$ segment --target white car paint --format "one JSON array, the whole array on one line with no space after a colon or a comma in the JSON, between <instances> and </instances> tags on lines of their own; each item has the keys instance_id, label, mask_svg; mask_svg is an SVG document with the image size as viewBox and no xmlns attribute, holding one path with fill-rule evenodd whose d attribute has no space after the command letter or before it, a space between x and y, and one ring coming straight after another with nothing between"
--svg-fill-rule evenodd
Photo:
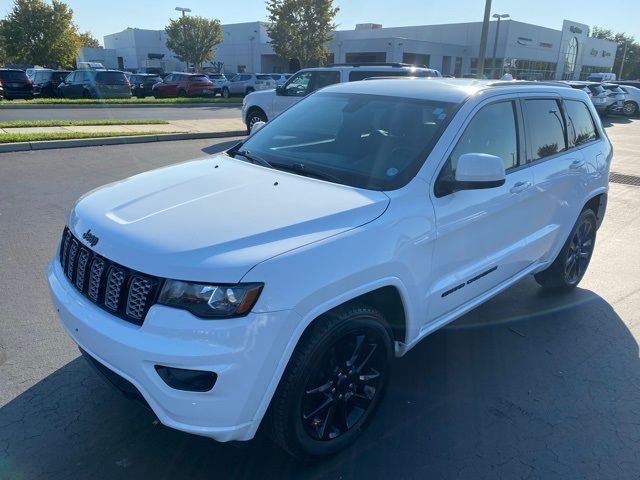
<instances>
[{"instance_id":1,"label":"white car paint","mask_svg":"<svg viewBox=\"0 0 640 480\"><path fill-rule=\"evenodd\" d=\"M359 73L363 71L370 72L372 76L397 75L399 71L405 72L407 76L418 75L441 77L441 73L434 69L410 67L365 65L359 66L345 65L303 69L297 72L282 84L283 88L295 81L297 77L306 73L320 73L333 72L337 73L336 83L343 83L351 81L349 76L353 72ZM264 121L270 120L298 102L312 91L299 95L285 95L274 90L255 91L244 98L242 108L242 120L249 128L250 124L249 113L256 109L262 112L264 116Z\"/></svg>"},{"instance_id":2,"label":"white car paint","mask_svg":"<svg viewBox=\"0 0 640 480\"><path fill-rule=\"evenodd\" d=\"M490 82L443 80L383 80L334 85L328 91L357 95L362 93L454 102L460 105L417 174L401 188L383 192L354 188L274 170L218 155L141 174L87 194L73 208L66 224L79 240L88 229L101 240L89 248L117 263L156 276L203 282L262 282L265 287L250 314L240 318L203 320L186 311L154 304L139 327L98 308L69 282L56 255L48 266L48 279L53 299L63 325L72 339L95 359L136 386L164 425L223 441L251 439L255 435L291 355L305 329L321 314L351 299L381 287L395 288L401 297L406 321L404 338L396 340L396 355L403 355L422 338L527 276L542 270L555 259L583 206L591 199L607 192L612 147L585 92L551 85L511 82L493 86ZM506 173L505 184L491 189L459 191L439 198L434 191L435 180L468 123L480 109L498 100L518 100L525 98L575 99L586 103L594 119L599 139ZM153 364L217 372L219 380L211 392L197 393L173 390L156 375Z\"/></svg>"}]
</instances>

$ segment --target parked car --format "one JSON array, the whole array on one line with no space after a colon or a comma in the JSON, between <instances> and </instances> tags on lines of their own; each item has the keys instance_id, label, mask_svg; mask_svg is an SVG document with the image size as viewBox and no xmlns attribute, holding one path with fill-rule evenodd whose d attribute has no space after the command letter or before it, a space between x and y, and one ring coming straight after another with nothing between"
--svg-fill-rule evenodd
<instances>
[{"instance_id":1,"label":"parked car","mask_svg":"<svg viewBox=\"0 0 640 480\"><path fill-rule=\"evenodd\" d=\"M106 70L105 66L102 63L98 62L78 62L77 65L78 69L99 70Z\"/></svg>"},{"instance_id":2,"label":"parked car","mask_svg":"<svg viewBox=\"0 0 640 480\"><path fill-rule=\"evenodd\" d=\"M152 90L154 85L160 82L162 82L162 78L160 76L151 74L132 74L129 80L131 87L132 91L132 95L138 98L144 98L147 96L152 96L153 92Z\"/></svg>"},{"instance_id":3,"label":"parked car","mask_svg":"<svg viewBox=\"0 0 640 480\"><path fill-rule=\"evenodd\" d=\"M623 113L626 99L625 93L618 84L606 83L602 82L602 86L610 99L611 98L613 102L609 108L608 112L615 113Z\"/></svg>"},{"instance_id":4,"label":"parked car","mask_svg":"<svg viewBox=\"0 0 640 480\"><path fill-rule=\"evenodd\" d=\"M72 71L64 70L41 69L35 71L32 79L34 96L48 98L56 96L58 87Z\"/></svg>"},{"instance_id":5,"label":"parked car","mask_svg":"<svg viewBox=\"0 0 640 480\"><path fill-rule=\"evenodd\" d=\"M223 441L250 441L261 425L284 450L302 459L334 454L355 441L380 405L392 371L393 357L403 356L422 339L531 274L544 289L555 292L573 292L587 270L606 208L612 146L586 93L556 84L389 79L333 85L310 95L224 153L140 174L85 194L73 207L47 274L54 305L66 332L79 346L85 358L116 386L149 406L163 425ZM398 411L397 427L407 424L414 413ZM423 365L414 362L415 375L428 374Z\"/></svg>"},{"instance_id":6,"label":"parked car","mask_svg":"<svg viewBox=\"0 0 640 480\"><path fill-rule=\"evenodd\" d=\"M615 95L611 95L604 87L602 83L581 81L569 81L568 83L572 88L585 91L589 96L600 116L604 116L611 112L619 110L617 105L618 100Z\"/></svg>"},{"instance_id":7,"label":"parked car","mask_svg":"<svg viewBox=\"0 0 640 480\"><path fill-rule=\"evenodd\" d=\"M418 76L416 77L441 77L440 71L403 64L363 64L338 64L326 67L303 69L296 73L282 86L275 90L256 92L249 95L244 99L242 109L242 120L246 124L248 133L255 122L266 122L273 118L311 93L321 88L337 83L350 82L377 77Z\"/></svg>"},{"instance_id":8,"label":"parked car","mask_svg":"<svg viewBox=\"0 0 640 480\"><path fill-rule=\"evenodd\" d=\"M8 100L19 99L33 99L33 85L31 81L23 70L15 69L4 69L0 69L0 84L3 88L3 97Z\"/></svg>"},{"instance_id":9,"label":"parked car","mask_svg":"<svg viewBox=\"0 0 640 480\"><path fill-rule=\"evenodd\" d=\"M226 76L222 73L206 73L207 77L211 80L214 85L215 94L222 94L222 88L227 80Z\"/></svg>"},{"instance_id":10,"label":"parked car","mask_svg":"<svg viewBox=\"0 0 640 480\"><path fill-rule=\"evenodd\" d=\"M594 73L590 74L587 78L587 81L592 82L611 82L616 80L616 74L614 73L604 72L605 73L602 72L598 73Z\"/></svg>"},{"instance_id":11,"label":"parked car","mask_svg":"<svg viewBox=\"0 0 640 480\"><path fill-rule=\"evenodd\" d=\"M176 97L202 97L215 95L215 89L214 85L205 74L196 74L175 72L166 76L163 81L154 85L152 91L153 96L157 98Z\"/></svg>"},{"instance_id":12,"label":"parked car","mask_svg":"<svg viewBox=\"0 0 640 480\"><path fill-rule=\"evenodd\" d=\"M228 98L231 96L240 96L247 95L255 91L267 90L276 88L276 81L268 74L239 73L223 84L222 89L222 96Z\"/></svg>"},{"instance_id":13,"label":"parked car","mask_svg":"<svg viewBox=\"0 0 640 480\"><path fill-rule=\"evenodd\" d=\"M615 81L616 84L623 86L632 86L636 88L640 88L640 80L628 80L624 81Z\"/></svg>"},{"instance_id":14,"label":"parked car","mask_svg":"<svg viewBox=\"0 0 640 480\"><path fill-rule=\"evenodd\" d=\"M288 79L293 75L291 74L270 74L270 75L276 82L276 86L281 86L285 84Z\"/></svg>"},{"instance_id":15,"label":"parked car","mask_svg":"<svg viewBox=\"0 0 640 480\"><path fill-rule=\"evenodd\" d=\"M30 80L33 80L35 73L40 70L48 70L43 67L34 67L32 68L27 68L25 71L25 72L27 76Z\"/></svg>"},{"instance_id":16,"label":"parked car","mask_svg":"<svg viewBox=\"0 0 640 480\"><path fill-rule=\"evenodd\" d=\"M628 85L619 86L625 94L625 100L623 108L623 113L628 116L632 116L637 115L640 111L640 88Z\"/></svg>"},{"instance_id":17,"label":"parked car","mask_svg":"<svg viewBox=\"0 0 640 480\"><path fill-rule=\"evenodd\" d=\"M58 86L58 96L62 98L84 98L88 99L95 98L100 99L131 98L131 86L122 71L114 70L93 70L83 69L74 71L67 76L63 83Z\"/></svg>"}]
</instances>

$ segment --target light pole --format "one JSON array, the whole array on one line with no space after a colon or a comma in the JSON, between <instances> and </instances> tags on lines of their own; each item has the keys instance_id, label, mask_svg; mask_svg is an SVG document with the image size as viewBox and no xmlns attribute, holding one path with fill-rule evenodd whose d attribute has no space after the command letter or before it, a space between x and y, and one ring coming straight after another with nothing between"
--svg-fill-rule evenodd
<instances>
[{"instance_id":1,"label":"light pole","mask_svg":"<svg viewBox=\"0 0 640 480\"><path fill-rule=\"evenodd\" d=\"M182 12L182 13L183 18L186 14L186 13L190 13L192 11L190 8L176 7L175 10L178 11Z\"/></svg>"},{"instance_id":2,"label":"light pole","mask_svg":"<svg viewBox=\"0 0 640 480\"><path fill-rule=\"evenodd\" d=\"M486 51L488 32L489 20L491 8L491 0L485 0L485 9L482 28L478 60L478 64L477 78L482 79L484 72L485 57Z\"/></svg>"},{"instance_id":3,"label":"light pole","mask_svg":"<svg viewBox=\"0 0 640 480\"><path fill-rule=\"evenodd\" d=\"M499 36L500 20L503 19L510 18L510 14L493 14L491 18L497 18L497 22L496 31L493 49L492 60L492 77L496 78L496 58L498 38Z\"/></svg>"},{"instance_id":4,"label":"light pole","mask_svg":"<svg viewBox=\"0 0 640 480\"><path fill-rule=\"evenodd\" d=\"M625 39L623 54L619 70L618 80L622 80L623 69L626 59L628 44L628 43Z\"/></svg>"}]
</instances>

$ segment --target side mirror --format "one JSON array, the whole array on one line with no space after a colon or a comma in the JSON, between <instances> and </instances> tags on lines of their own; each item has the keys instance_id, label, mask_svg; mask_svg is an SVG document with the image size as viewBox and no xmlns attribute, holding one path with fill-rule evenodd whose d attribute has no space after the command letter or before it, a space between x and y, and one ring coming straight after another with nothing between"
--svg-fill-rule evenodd
<instances>
[{"instance_id":1,"label":"side mirror","mask_svg":"<svg viewBox=\"0 0 640 480\"><path fill-rule=\"evenodd\" d=\"M276 95L282 96L280 95L285 95L285 92L284 85L280 85L282 86L276 86Z\"/></svg>"},{"instance_id":2,"label":"side mirror","mask_svg":"<svg viewBox=\"0 0 640 480\"><path fill-rule=\"evenodd\" d=\"M259 131L261 129L266 125L266 122L260 121L258 121L253 124L251 128L250 135L252 135Z\"/></svg>"},{"instance_id":3,"label":"side mirror","mask_svg":"<svg viewBox=\"0 0 640 480\"><path fill-rule=\"evenodd\" d=\"M461 156L458 160L455 175L454 190L468 190L493 188L501 186L505 183L506 179L503 159L497 156L479 153L469 153Z\"/></svg>"}]
</instances>

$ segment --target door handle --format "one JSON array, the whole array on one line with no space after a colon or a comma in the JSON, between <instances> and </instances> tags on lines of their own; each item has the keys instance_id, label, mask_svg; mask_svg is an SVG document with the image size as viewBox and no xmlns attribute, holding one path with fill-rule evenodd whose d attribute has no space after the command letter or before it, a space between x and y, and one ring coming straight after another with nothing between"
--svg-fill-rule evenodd
<instances>
[{"instance_id":1,"label":"door handle","mask_svg":"<svg viewBox=\"0 0 640 480\"><path fill-rule=\"evenodd\" d=\"M511 193L518 194L526 190L532 186L532 183L529 181L524 182L520 181L522 182L517 182L510 190Z\"/></svg>"},{"instance_id":2,"label":"door handle","mask_svg":"<svg viewBox=\"0 0 640 480\"><path fill-rule=\"evenodd\" d=\"M569 168L572 169L577 169L581 167L585 164L585 161L582 159L577 159L579 160L575 160L570 164Z\"/></svg>"}]
</instances>

